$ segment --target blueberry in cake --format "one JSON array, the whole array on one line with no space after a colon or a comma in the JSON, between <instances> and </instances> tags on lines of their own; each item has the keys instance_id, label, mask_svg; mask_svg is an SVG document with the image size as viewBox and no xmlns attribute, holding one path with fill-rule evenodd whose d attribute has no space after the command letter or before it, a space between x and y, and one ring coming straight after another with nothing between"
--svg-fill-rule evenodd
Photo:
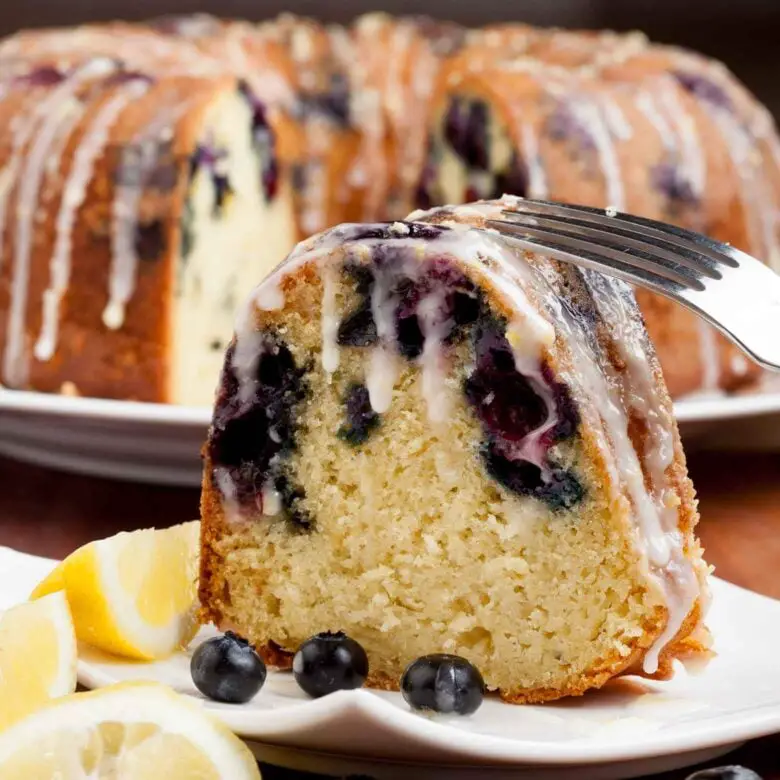
<instances>
[{"instance_id":1,"label":"blueberry in cake","mask_svg":"<svg viewBox=\"0 0 780 780\"><path fill-rule=\"evenodd\" d=\"M462 656L481 671L487 687L513 702L535 702L583 692L625 672L667 677L674 658L705 650L706 569L695 534L696 506L668 397L655 356L628 286L520 251L480 225L514 201L507 199L415 214L408 222L342 225L305 241L257 288L241 311L234 339L227 349L207 445L203 483L201 599L205 618L248 639L269 664L289 668L295 649L312 634L344 632L362 645L369 658L369 685L396 689L408 663L434 652Z\"/></svg>"}]
</instances>

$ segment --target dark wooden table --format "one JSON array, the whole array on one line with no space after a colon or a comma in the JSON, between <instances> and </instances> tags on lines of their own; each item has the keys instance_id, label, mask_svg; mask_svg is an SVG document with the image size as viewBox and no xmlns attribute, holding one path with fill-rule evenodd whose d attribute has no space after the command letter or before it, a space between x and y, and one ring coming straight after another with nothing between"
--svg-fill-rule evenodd
<instances>
[{"instance_id":1,"label":"dark wooden table","mask_svg":"<svg viewBox=\"0 0 780 780\"><path fill-rule=\"evenodd\" d=\"M131 484L65 474L0 458L0 544L45 556L62 557L81 544L123 530L177 523L198 517L198 491ZM780 599L780 454L709 453L690 455L690 468L699 493L702 522L699 529L709 562L715 565L719 576L740 585ZM755 741L717 763L737 763L752 768L768 780L780 780L780 735ZM271 767L264 767L264 780L293 780L317 777ZM689 772L675 772L663 777L669 780L684 778Z\"/></svg>"}]
</instances>

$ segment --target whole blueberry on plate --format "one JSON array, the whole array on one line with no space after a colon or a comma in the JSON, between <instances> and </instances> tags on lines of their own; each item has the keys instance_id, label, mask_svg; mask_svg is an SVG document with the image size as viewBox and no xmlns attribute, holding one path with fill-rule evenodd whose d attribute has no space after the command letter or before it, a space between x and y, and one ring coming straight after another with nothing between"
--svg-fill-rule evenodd
<instances>
[{"instance_id":1,"label":"whole blueberry on plate","mask_svg":"<svg viewBox=\"0 0 780 780\"><path fill-rule=\"evenodd\" d=\"M401 680L401 692L407 703L415 710L426 710L446 714L470 715L482 705L485 687L484 681L478 669L462 657L446 654L434 654L421 657L411 663L406 669Z\"/></svg>"},{"instance_id":2,"label":"whole blueberry on plate","mask_svg":"<svg viewBox=\"0 0 780 780\"><path fill-rule=\"evenodd\" d=\"M193 682L200 692L210 699L221 702L238 704L247 702L253 698L263 686L267 673L265 665L252 646L244 639L229 631L223 635L212 638L200 644L193 654L190 665Z\"/></svg>"},{"instance_id":3,"label":"whole blueberry on plate","mask_svg":"<svg viewBox=\"0 0 780 780\"><path fill-rule=\"evenodd\" d=\"M349 690L359 688L364 684L368 674L368 660L364 649L359 643L341 632L324 632L311 637L301 644L293 659L293 673L296 681L303 691L314 699L340 690Z\"/></svg>"},{"instance_id":4,"label":"whole blueberry on plate","mask_svg":"<svg viewBox=\"0 0 780 780\"><path fill-rule=\"evenodd\" d=\"M687 780L762 780L761 776L751 770L741 766L735 765L727 766L715 767L698 771L688 776Z\"/></svg>"}]
</instances>

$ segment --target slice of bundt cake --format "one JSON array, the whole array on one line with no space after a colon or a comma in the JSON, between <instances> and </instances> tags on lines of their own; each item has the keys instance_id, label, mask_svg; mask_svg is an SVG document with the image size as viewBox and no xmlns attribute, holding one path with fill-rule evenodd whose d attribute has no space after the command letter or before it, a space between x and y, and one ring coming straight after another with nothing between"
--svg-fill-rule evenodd
<instances>
[{"instance_id":1,"label":"slice of bundt cake","mask_svg":"<svg viewBox=\"0 0 780 780\"><path fill-rule=\"evenodd\" d=\"M143 52L134 67L117 59L80 53L78 30L58 40L64 51L73 53L73 64L60 65L19 56L0 63L6 69L0 88L0 326L0 383L9 387L74 392L90 396L211 405L224 349L230 338L234 306L291 246L296 237L289 182L277 169L273 134L263 105L246 84L229 75L187 76L184 61L171 71L142 69ZM85 30L84 37L96 49L108 43Z\"/></svg>"},{"instance_id":2,"label":"slice of bundt cake","mask_svg":"<svg viewBox=\"0 0 780 780\"><path fill-rule=\"evenodd\" d=\"M202 501L202 566L200 592L205 618L248 638L270 662L287 668L298 643L318 632L343 630L367 649L374 686L394 689L407 662L436 651L461 654L479 667L489 687L514 703L540 701L583 692L627 671L666 677L675 657L705 648L706 567L693 531L698 515L667 392L631 292L621 283L524 253L479 226L513 200L414 214L414 221L336 227L301 244L253 294L242 312L225 361L205 455Z\"/></svg>"}]
</instances>

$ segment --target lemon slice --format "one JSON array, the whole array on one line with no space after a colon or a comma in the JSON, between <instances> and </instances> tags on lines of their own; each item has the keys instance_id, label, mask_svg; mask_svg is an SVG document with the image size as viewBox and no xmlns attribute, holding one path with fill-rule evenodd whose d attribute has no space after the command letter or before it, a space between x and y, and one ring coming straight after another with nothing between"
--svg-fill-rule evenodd
<instances>
[{"instance_id":1,"label":"lemon slice","mask_svg":"<svg viewBox=\"0 0 780 780\"><path fill-rule=\"evenodd\" d=\"M55 593L36 601L13 607L0 616L0 730L47 703L50 699L72 693L76 686L76 664L77 660L76 639L67 601L63 593Z\"/></svg>"},{"instance_id":2,"label":"lemon slice","mask_svg":"<svg viewBox=\"0 0 780 780\"><path fill-rule=\"evenodd\" d=\"M72 553L33 591L33 597L64 586L78 639L106 651L134 659L147 660L164 657L187 644L197 631L196 604L199 532L199 522L192 522L161 530L149 529L120 533L110 538L90 543Z\"/></svg>"},{"instance_id":3,"label":"lemon slice","mask_svg":"<svg viewBox=\"0 0 780 780\"><path fill-rule=\"evenodd\" d=\"M35 600L47 595L64 590L65 589L64 574L64 568L63 563L59 563L47 577L38 584L30 596L30 600Z\"/></svg>"},{"instance_id":4,"label":"lemon slice","mask_svg":"<svg viewBox=\"0 0 780 780\"><path fill-rule=\"evenodd\" d=\"M163 686L152 683L123 683L88 693L77 693L59 700L13 726L0 735L0 780L86 780L116 780L259 780L260 775L255 758L239 738L193 703Z\"/></svg>"}]
</instances>

